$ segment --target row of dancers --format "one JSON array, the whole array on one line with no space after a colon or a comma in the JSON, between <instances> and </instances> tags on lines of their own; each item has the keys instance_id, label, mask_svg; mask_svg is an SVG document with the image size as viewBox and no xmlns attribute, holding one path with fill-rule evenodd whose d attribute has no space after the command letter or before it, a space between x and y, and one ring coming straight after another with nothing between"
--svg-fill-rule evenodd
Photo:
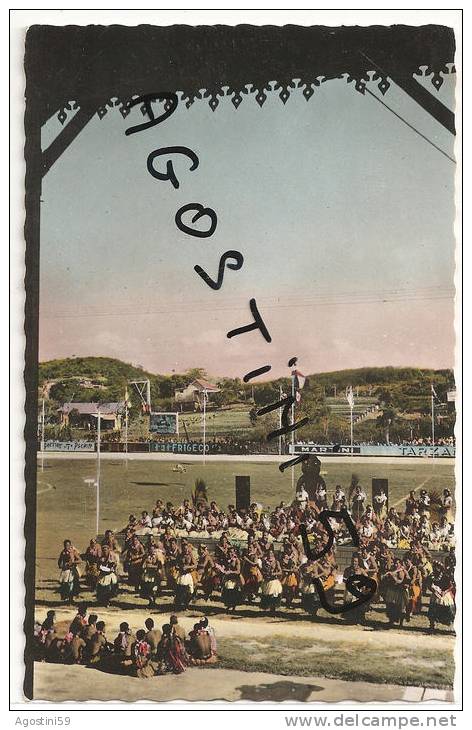
<instances>
[{"instance_id":1,"label":"row of dancers","mask_svg":"<svg viewBox=\"0 0 472 730\"><path fill-rule=\"evenodd\" d=\"M434 629L437 623L452 625L455 611L454 552L448 553L444 564L434 560L424 545L416 543L401 558L377 537L362 540L359 548L353 552L351 563L343 572L339 571L336 561L336 544L320 558L307 557L301 538L293 533L284 539L279 551L267 533L258 538L250 536L242 549L232 543L226 534L222 534L211 553L207 544L201 543L196 548L187 537L178 539L167 530L159 536L138 537L136 533L129 534L122 551L114 533L108 529L101 544L93 538L83 556L67 539L59 557L61 597L70 603L79 595L82 568L86 585L96 592L98 605L107 606L118 595L120 584L126 581L138 595L148 600L149 606L155 606L157 598L165 591L173 593L175 609L185 610L196 598L221 600L228 613L245 603L255 603L264 611L274 614L283 601L288 609L300 607L315 616L321 607L333 606L333 613L339 613L336 603L338 596L337 586L344 594L343 613L346 620L362 623L371 603L384 602L389 625L410 620L411 616L422 612L423 599L428 593L430 628ZM364 576L376 583L372 595L361 606L357 606L349 589L349 578ZM326 535L314 533L310 537L311 553L320 554L326 548Z\"/></svg>"}]
</instances>

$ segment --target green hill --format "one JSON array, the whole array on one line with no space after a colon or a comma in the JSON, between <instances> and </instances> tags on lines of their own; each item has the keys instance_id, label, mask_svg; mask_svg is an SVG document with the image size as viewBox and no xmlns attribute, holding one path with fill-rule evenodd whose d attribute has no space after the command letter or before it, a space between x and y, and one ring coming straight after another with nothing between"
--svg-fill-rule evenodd
<instances>
[{"instance_id":1,"label":"green hill","mask_svg":"<svg viewBox=\"0 0 472 730\"><path fill-rule=\"evenodd\" d=\"M220 392L211 396L208 411L215 414L208 419L209 432L252 439L268 431L267 425L272 418L276 428L277 412L264 417L257 417L257 408L278 401L280 385L285 393L290 393L290 378L244 384L239 378L213 378L199 367L171 376L151 373L136 365L105 357L84 357L53 360L39 364L39 385L47 399L48 423L57 423L57 407L68 401L94 401L106 402L123 400L127 383L131 380L150 380L152 406L154 410L169 410L175 407L173 400L175 390L184 387L194 378L204 376L219 384ZM453 371L410 368L381 367L365 368L310 374L298 410L301 416L308 416L312 424L299 431L299 438L343 439L350 414L344 390L349 385L353 385L355 400L354 413L358 437L367 439L379 437L380 426L377 418L385 411L391 414L399 437L406 438L411 433L426 434L430 428L429 415L432 383L437 394L438 432L452 433L455 415L453 404L447 404L446 392L454 387ZM141 401L135 388L127 387L132 402L130 431L134 422L138 433L145 435L146 427L141 416ZM187 430L190 436L197 436L200 430L200 417L185 416Z\"/></svg>"},{"instance_id":2,"label":"green hill","mask_svg":"<svg viewBox=\"0 0 472 730\"><path fill-rule=\"evenodd\" d=\"M192 379L204 372L198 368L188 371L188 373L165 376L148 372L138 365L133 365L114 358L102 357L79 357L47 361L39 364L39 386L42 391L46 385L46 395L51 400L60 403L69 401L84 402L111 402L123 400L127 383L132 380L150 380L151 388L151 401L157 405L169 405L165 401L172 399L176 388L182 388ZM140 400L137 391L129 387L129 395L133 404L139 406Z\"/></svg>"},{"instance_id":3,"label":"green hill","mask_svg":"<svg viewBox=\"0 0 472 730\"><path fill-rule=\"evenodd\" d=\"M120 360L106 357L80 357L47 361L39 364L39 383L41 388L47 384L49 397L53 400L63 402L69 400L113 401L122 399L128 381L148 378L151 383L151 397L153 403L172 399L176 388L184 387L191 379L206 374L201 368L195 368L185 373L169 376L151 373L138 365L133 365ZM446 391L454 387L454 378L452 370L439 370L411 368L376 367L317 373L308 376L310 385L321 389L325 398L345 400L344 392L348 385L353 385L358 401L375 399L379 396L389 394L393 400L404 401L404 406L410 400L414 407L422 407L431 394L431 384L433 384L440 400L446 400ZM269 403L280 384L286 392L290 386L289 377L272 381L244 384L239 379L223 378L213 378L220 383L230 403L244 402L253 392L256 404ZM131 399L136 398L130 390ZM395 404L401 407L401 402Z\"/></svg>"}]
</instances>

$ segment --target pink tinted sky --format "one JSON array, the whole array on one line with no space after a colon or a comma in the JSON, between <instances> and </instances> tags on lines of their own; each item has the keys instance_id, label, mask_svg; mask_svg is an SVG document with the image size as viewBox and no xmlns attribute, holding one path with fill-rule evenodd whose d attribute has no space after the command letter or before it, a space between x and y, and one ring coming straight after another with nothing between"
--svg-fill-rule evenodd
<instances>
[{"instance_id":1,"label":"pink tinted sky","mask_svg":"<svg viewBox=\"0 0 472 730\"><path fill-rule=\"evenodd\" d=\"M182 108L155 130L126 137L123 131L133 122L112 111L101 121L94 119L46 176L42 193L40 359L93 355L116 357L162 374L202 365L212 375L240 376L259 365L272 364L271 377L287 373L286 361L295 354L306 373L382 364L442 368L454 366L453 294L454 258L454 164L373 100L356 92L342 80L323 84L309 103L298 93L284 106L273 93L261 110L251 97L236 111L226 99L214 114L203 102ZM146 170L147 155L157 147L180 144L192 148L200 158L199 169L189 174L186 160L175 160L181 188L153 179ZM218 228L212 239L198 239L178 232L173 219L178 208L195 200L211 206L218 212ZM452 154L453 137L394 86L385 100L446 152ZM215 293L193 272L198 263L215 278L220 255L229 248L241 251L246 259L240 271L226 270L223 287ZM273 339L269 345L256 331L228 340L225 333L251 321L248 302L253 296ZM445 103L452 104L453 81L446 79L441 95ZM45 145L57 133L54 121L44 131Z\"/></svg>"}]
</instances>

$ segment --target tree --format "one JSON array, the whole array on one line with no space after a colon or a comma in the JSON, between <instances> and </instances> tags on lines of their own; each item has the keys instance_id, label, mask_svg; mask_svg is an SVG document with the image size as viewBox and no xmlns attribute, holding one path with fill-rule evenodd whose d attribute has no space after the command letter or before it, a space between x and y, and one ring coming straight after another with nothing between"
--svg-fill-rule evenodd
<instances>
[{"instance_id":1,"label":"tree","mask_svg":"<svg viewBox=\"0 0 472 730\"><path fill-rule=\"evenodd\" d=\"M242 401L241 386L241 382L239 379L227 378L223 378L218 380L218 385L220 389L219 396L219 401L221 405L225 404L228 405L232 403L236 403ZM213 394L212 399L213 401Z\"/></svg>"},{"instance_id":2,"label":"tree","mask_svg":"<svg viewBox=\"0 0 472 730\"><path fill-rule=\"evenodd\" d=\"M208 501L207 490L207 486L205 481L198 477L195 481L195 485L192 494L192 499L194 506L201 502L207 503Z\"/></svg>"},{"instance_id":3,"label":"tree","mask_svg":"<svg viewBox=\"0 0 472 730\"><path fill-rule=\"evenodd\" d=\"M196 367L190 369L186 371L185 375L190 382L196 379L207 379L207 373L205 369L200 367Z\"/></svg>"},{"instance_id":4,"label":"tree","mask_svg":"<svg viewBox=\"0 0 472 730\"><path fill-rule=\"evenodd\" d=\"M251 425L255 426L256 425L258 416L257 415L257 408L253 407L252 407L249 412L249 416L251 424Z\"/></svg>"},{"instance_id":5,"label":"tree","mask_svg":"<svg viewBox=\"0 0 472 730\"><path fill-rule=\"evenodd\" d=\"M254 385L254 401L256 405L260 407L265 406L280 400L280 396L279 389L275 387L275 383L269 382L271 383L262 383Z\"/></svg>"},{"instance_id":6,"label":"tree","mask_svg":"<svg viewBox=\"0 0 472 730\"><path fill-rule=\"evenodd\" d=\"M386 388L380 388L377 393L379 405L388 407L392 405L393 401L393 397L391 391Z\"/></svg>"},{"instance_id":7,"label":"tree","mask_svg":"<svg viewBox=\"0 0 472 730\"><path fill-rule=\"evenodd\" d=\"M385 408L381 414L377 417L376 421L380 429L385 433L386 443L389 444L390 442L390 429L392 425L395 421L397 414L394 408Z\"/></svg>"},{"instance_id":8,"label":"tree","mask_svg":"<svg viewBox=\"0 0 472 730\"><path fill-rule=\"evenodd\" d=\"M72 426L77 426L80 422L80 414L78 410L74 408L70 410L68 415L69 419L69 425Z\"/></svg>"}]
</instances>

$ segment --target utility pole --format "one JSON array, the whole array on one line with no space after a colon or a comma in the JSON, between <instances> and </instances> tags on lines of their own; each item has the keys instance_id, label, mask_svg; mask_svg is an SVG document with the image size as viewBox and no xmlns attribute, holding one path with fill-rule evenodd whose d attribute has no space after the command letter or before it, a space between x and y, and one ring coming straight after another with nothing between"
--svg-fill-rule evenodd
<instances>
[{"instance_id":1,"label":"utility pole","mask_svg":"<svg viewBox=\"0 0 472 730\"><path fill-rule=\"evenodd\" d=\"M99 405L97 415L97 462L96 469L97 467L96 476L96 533L98 536L99 530L99 522L100 500L100 460L101 454L100 450L101 442L101 418L100 407Z\"/></svg>"}]
</instances>

